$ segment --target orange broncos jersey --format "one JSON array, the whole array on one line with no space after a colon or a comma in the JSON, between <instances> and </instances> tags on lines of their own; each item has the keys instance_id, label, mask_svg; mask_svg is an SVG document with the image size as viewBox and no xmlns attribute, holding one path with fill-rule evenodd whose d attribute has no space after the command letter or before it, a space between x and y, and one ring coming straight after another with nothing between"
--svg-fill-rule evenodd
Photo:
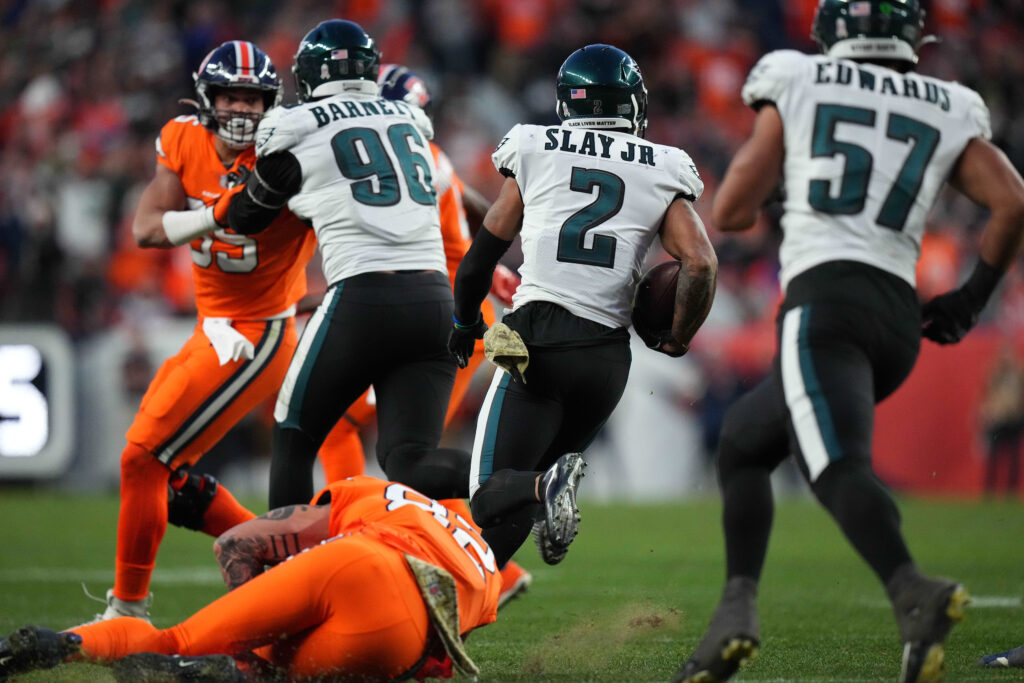
<instances>
[{"instance_id":1,"label":"orange broncos jersey","mask_svg":"<svg viewBox=\"0 0 1024 683\"><path fill-rule=\"evenodd\" d=\"M331 502L329 533L333 536L355 533L374 535L388 546L428 562L447 571L455 578L458 594L460 630L464 633L495 620L501 581L493 552L470 523L438 502L404 485L365 476L357 476L330 484Z\"/></svg>"},{"instance_id":2,"label":"orange broncos jersey","mask_svg":"<svg viewBox=\"0 0 1024 683\"><path fill-rule=\"evenodd\" d=\"M252 236L240 235L225 227L190 242L197 311L201 317L226 317L240 320L269 318L285 311L306 294L305 267L315 249L315 233L286 209L266 231ZM240 154L231 168L224 168L214 147L214 135L201 125L196 116L178 116L164 126L157 141L157 160L181 178L188 200L188 209L195 209L210 204L227 189L230 174L239 178L254 167L256 159L254 149L248 148Z\"/></svg>"}]
</instances>

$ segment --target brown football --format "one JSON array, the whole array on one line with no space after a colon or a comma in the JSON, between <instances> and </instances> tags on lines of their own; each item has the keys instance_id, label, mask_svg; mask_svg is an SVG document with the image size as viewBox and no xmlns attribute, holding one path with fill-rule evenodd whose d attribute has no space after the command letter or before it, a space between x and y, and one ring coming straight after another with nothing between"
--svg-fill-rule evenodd
<instances>
[{"instance_id":1,"label":"brown football","mask_svg":"<svg viewBox=\"0 0 1024 683\"><path fill-rule=\"evenodd\" d=\"M656 265L644 274L636 287L632 311L632 323L638 334L645 334L656 337L668 332L671 328L675 304L676 289L681 265L679 261L671 260Z\"/></svg>"}]
</instances>

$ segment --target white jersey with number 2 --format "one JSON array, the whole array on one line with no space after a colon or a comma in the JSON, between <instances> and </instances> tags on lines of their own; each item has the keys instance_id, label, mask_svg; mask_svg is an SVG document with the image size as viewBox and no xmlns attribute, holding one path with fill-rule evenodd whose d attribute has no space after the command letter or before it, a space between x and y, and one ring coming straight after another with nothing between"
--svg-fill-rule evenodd
<instances>
[{"instance_id":1,"label":"white jersey with number 2","mask_svg":"<svg viewBox=\"0 0 1024 683\"><path fill-rule=\"evenodd\" d=\"M518 124L510 130L491 157L498 171L517 180L525 208L521 237L524 260L520 272L523 280L513 298L514 309L534 300L556 303L578 316L612 327L629 326L632 297L646 254L660 228L667 208L678 197L696 201L704 186L690 157L680 149L652 143L626 132Z\"/></svg>"}]
</instances>

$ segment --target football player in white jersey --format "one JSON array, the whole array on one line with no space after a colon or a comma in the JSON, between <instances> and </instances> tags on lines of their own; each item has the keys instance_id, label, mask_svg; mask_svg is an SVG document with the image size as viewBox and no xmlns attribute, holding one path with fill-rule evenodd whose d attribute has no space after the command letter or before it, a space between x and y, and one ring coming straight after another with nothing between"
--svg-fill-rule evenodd
<instances>
[{"instance_id":1,"label":"football player in white jersey","mask_svg":"<svg viewBox=\"0 0 1024 683\"><path fill-rule=\"evenodd\" d=\"M472 513L501 564L521 546L537 518L536 537L542 556L550 565L561 561L578 528L575 489L584 467L581 454L618 403L625 385L631 361L628 330L634 289L649 246L658 235L665 250L683 263L670 338L645 339L649 346L673 356L682 355L712 306L718 263L701 221L692 206L704 188L690 157L679 149L645 141L647 94L638 66L628 54L610 45L594 44L573 52L563 64L555 82L560 126L515 125L500 143L491 158L507 180L457 271L455 282L455 322L448 347L463 367L486 327L479 313L496 263L519 233L523 250L522 280L503 323L521 336L529 353L529 366L519 378L497 370L478 418L470 479Z\"/></svg>"},{"instance_id":2,"label":"football player in white jersey","mask_svg":"<svg viewBox=\"0 0 1024 683\"><path fill-rule=\"evenodd\" d=\"M277 398L270 489L270 508L307 503L313 494L312 468L320 445L343 411L373 385L376 394L379 431L377 458L388 477L436 498L467 498L468 452L438 448L456 369L446 349L452 302L432 177L437 172L429 146L433 133L431 121L420 108L379 96L377 81L381 56L370 36L355 22L328 19L311 30L301 41L293 66L300 103L262 121L257 132L257 165L243 192L232 201L227 215L232 227L244 234L263 230L284 206L314 226L329 290L305 329Z\"/></svg>"},{"instance_id":3,"label":"football player in white jersey","mask_svg":"<svg viewBox=\"0 0 1024 683\"><path fill-rule=\"evenodd\" d=\"M733 160L713 201L715 227L728 232L750 228L761 205L784 183L780 280L786 294L776 322L779 352L769 377L735 403L724 419L717 463L723 501L728 580L707 632L690 659L680 668L675 681L720 681L729 678L760 644L755 600L773 517L770 472L792 452L813 492L883 584L893 606L903 646L901 681L937 681L942 675L945 639L969 598L956 581L925 576L915 566L900 530L898 508L870 467L874 406L899 387L914 366L922 335L941 344L958 342L974 324L1000 277L1018 253L1024 221L1024 183L1005 156L991 144L988 111L979 96L967 87L914 73L925 24L918 0L821 0L811 32L825 54L812 56L790 51L770 52L753 68L742 91L743 100L758 112L752 133ZM926 215L946 181L992 213L981 237L979 262L964 286L919 306L914 277Z\"/></svg>"}]
</instances>

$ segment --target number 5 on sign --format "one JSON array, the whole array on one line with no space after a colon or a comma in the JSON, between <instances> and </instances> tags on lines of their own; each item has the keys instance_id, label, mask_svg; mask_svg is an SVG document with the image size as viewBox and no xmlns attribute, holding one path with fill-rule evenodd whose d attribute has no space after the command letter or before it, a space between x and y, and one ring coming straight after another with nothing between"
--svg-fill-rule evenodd
<instances>
[{"instance_id":1,"label":"number 5 on sign","mask_svg":"<svg viewBox=\"0 0 1024 683\"><path fill-rule=\"evenodd\" d=\"M73 358L70 344L62 331L52 326L11 326L0 326L0 478L37 478L52 477L63 473L70 461L74 414L73 407Z\"/></svg>"}]
</instances>

